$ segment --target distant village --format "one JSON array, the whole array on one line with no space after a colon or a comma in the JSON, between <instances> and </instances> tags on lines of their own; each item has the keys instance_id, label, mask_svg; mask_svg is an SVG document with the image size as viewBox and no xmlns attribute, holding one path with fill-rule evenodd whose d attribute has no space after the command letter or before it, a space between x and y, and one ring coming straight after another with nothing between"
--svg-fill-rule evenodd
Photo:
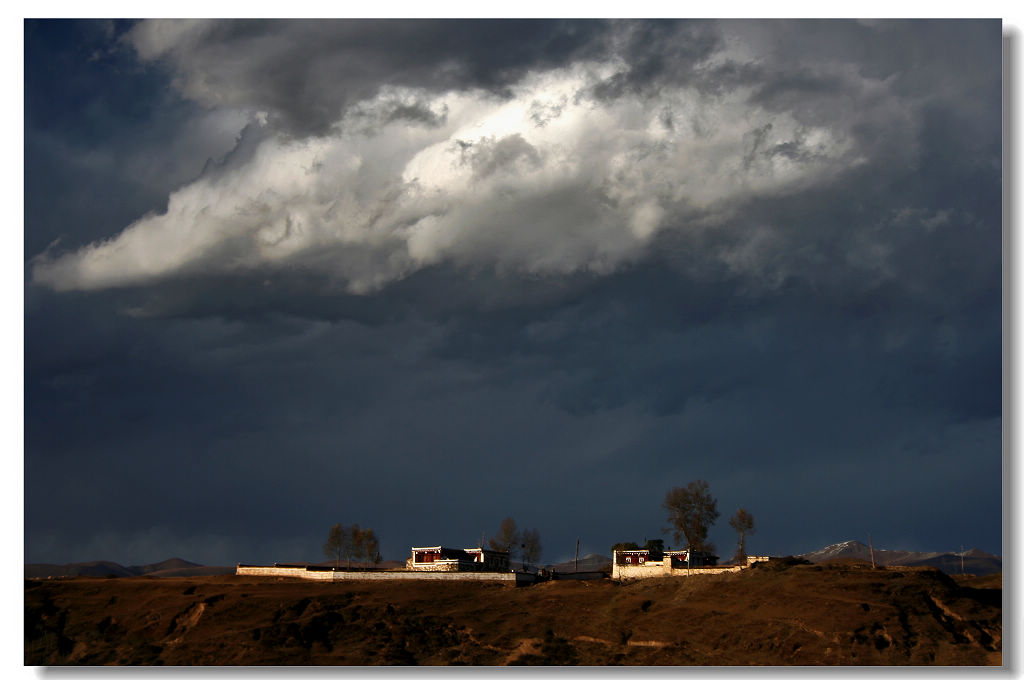
<instances>
[{"instance_id":1,"label":"distant village","mask_svg":"<svg viewBox=\"0 0 1024 680\"><path fill-rule=\"evenodd\" d=\"M477 548L451 548L442 546L412 547L404 569L385 569L293 564L276 564L271 566L237 565L235 574L245 576L279 576L324 581L368 580L454 580L495 581L526 585L547 580L631 579L657 577L711 575L737 572L759 562L769 561L768 556L747 556L745 563L717 566L717 557L709 553L685 550L666 551L659 556L646 549L613 551L611 572L601 571L572 571L513 569L509 552Z\"/></svg>"},{"instance_id":2,"label":"distant village","mask_svg":"<svg viewBox=\"0 0 1024 680\"><path fill-rule=\"evenodd\" d=\"M738 548L731 564L720 566L707 537L708 530L719 514L706 482L698 480L684 487L675 487L667 493L663 506L667 511L677 540L685 539L688 549L664 550L662 540L649 540L643 548L634 543L619 543L612 547L611 570L584 570L528 569L540 556L540 536L536 529L518 530L512 517L503 520L497 535L490 541L490 548L453 548L440 545L412 548L403 568L351 567L351 556L376 564L380 562L377 538L372 529L360 529L358 525L347 527L337 524L330 528L324 554L335 559L334 566L299 564L277 564L266 566L237 564L236 575L289 577L325 581L362 580L406 580L411 579L499 581L525 585L551 579L631 579L657 577L709 575L733 573L770 559L766 556L747 556L744 547L746 536L755 532L753 515L741 507L729 521L738 536ZM521 550L522 561L520 570L513 569L512 551L515 547ZM348 557L349 566L341 567L343 557Z\"/></svg>"}]
</instances>

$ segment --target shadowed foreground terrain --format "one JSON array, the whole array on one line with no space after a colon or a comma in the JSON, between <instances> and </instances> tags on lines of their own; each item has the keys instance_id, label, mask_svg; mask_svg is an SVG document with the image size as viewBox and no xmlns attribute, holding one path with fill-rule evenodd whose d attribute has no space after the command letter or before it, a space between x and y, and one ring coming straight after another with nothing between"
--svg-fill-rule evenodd
<instances>
[{"instance_id":1,"label":"shadowed foreground terrain","mask_svg":"<svg viewBox=\"0 0 1024 680\"><path fill-rule=\"evenodd\" d=\"M874 569L859 562L814 565L774 564L724 576L650 579L623 583L608 581L556 581L520 588L498 584L443 582L320 583L232 576L39 580L25 581L25 663L29 665L97 664L164 665L476 664L480 665L526 664L751 665L881 664L1001 665L1001 575L951 578L932 568Z\"/></svg>"}]
</instances>

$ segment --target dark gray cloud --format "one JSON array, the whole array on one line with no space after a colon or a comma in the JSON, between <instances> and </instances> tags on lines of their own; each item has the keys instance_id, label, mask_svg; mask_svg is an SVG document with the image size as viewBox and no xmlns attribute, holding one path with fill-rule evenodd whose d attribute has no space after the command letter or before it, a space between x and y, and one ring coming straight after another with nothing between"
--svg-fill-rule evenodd
<instances>
[{"instance_id":1,"label":"dark gray cloud","mask_svg":"<svg viewBox=\"0 0 1024 680\"><path fill-rule=\"evenodd\" d=\"M435 91L482 88L500 96L528 70L558 67L576 59L606 55L613 25L606 21L492 20L428 20L294 21L251 20L224 22L148 22L135 27L128 38L144 59L166 60L176 74L175 84L188 97L208 105L265 108L280 117L282 125L299 134L324 132L341 116L348 105L375 96L383 85L416 86Z\"/></svg>"},{"instance_id":2,"label":"dark gray cloud","mask_svg":"<svg viewBox=\"0 0 1024 680\"><path fill-rule=\"evenodd\" d=\"M243 113L202 109L173 95L163 75L138 63L133 51L117 38L129 27L114 22L57 21L25 22L25 129L24 134L25 210L25 258L33 257L58 238L63 248L76 248L117 233L129 222L148 212L166 210L168 193L197 177L207 162L225 155L236 146L236 136L247 120Z\"/></svg>"},{"instance_id":3,"label":"dark gray cloud","mask_svg":"<svg viewBox=\"0 0 1024 680\"><path fill-rule=\"evenodd\" d=\"M155 561L174 554L206 563L318 558L325 529L338 520L375 526L389 559L424 541L471 545L508 515L541 531L549 560L567 557L579 535L587 552L659 534L666 488L704 477L727 515L743 504L758 518L753 551L794 553L871 533L884 548L951 549L962 543L1000 552L1001 302L999 22L236 22L189 25L27 22L26 73L26 258L30 277L48 243L62 236L25 298L25 559ZM323 237L280 257L272 249L323 224ZM95 112L89 127L50 109L61 103ZM176 258L157 275L139 275L143 256ZM732 539L724 518L711 536L727 555ZM92 86L63 91L62 81L92 77ZM107 55L93 62L70 59L77 52ZM120 247L139 248L114 268ZM481 120L492 132L466 134Z\"/></svg>"},{"instance_id":4,"label":"dark gray cloud","mask_svg":"<svg viewBox=\"0 0 1024 680\"><path fill-rule=\"evenodd\" d=\"M27 393L27 412L48 417L25 433L35 452L27 467L28 479L53 484L37 465L64 471L68 498L116 516L122 507L147 508L128 521L110 520L128 537L156 526L193 527L232 538L239 560L273 560L297 535L310 537L302 555L315 559L317 530L310 517L340 516L379 527L391 555L429 535L450 542L473 540L507 513L543 528L552 541L570 544L573 532L582 533L595 550L614 535L656 531L662 522L657 502L643 504L617 493L621 488L658 501L667 480L708 477L724 504L756 506L764 522L760 539L777 551L801 550L850 527L851 519L884 524L892 537L926 547L953 530L980 537L970 518L998 496L999 477L984 463L954 476L922 474L921 466L947 471L959 459L999 445L999 347L981 333L957 335L954 348L948 328L986 328L999 318L995 308L960 322L920 320L906 306L850 321L845 313L810 295L786 296L745 310L727 289L702 288L671 273L643 271L531 308L413 310L394 319L299 319L261 310L256 316L136 320L120 316L118 340L99 340L69 363L46 367L46 391ZM981 491L938 528L918 515L891 517L917 486L952 494L964 484ZM837 503L840 516L859 496L877 502L877 516L864 510L807 534L785 519L797 496L808 504ZM91 536L91 517L69 518L42 492L28 494L32 523ZM454 487L424 509L412 499ZM77 455L51 457L71 436ZM68 326L91 325L66 313ZM402 306L386 298L376 304L393 310ZM460 510L468 502L480 509L468 516ZM45 382L32 370L28 383ZM122 470L126 449L134 454Z\"/></svg>"},{"instance_id":5,"label":"dark gray cloud","mask_svg":"<svg viewBox=\"0 0 1024 680\"><path fill-rule=\"evenodd\" d=\"M723 46L722 36L714 21L657 21L653 22L621 22L615 25L614 53L625 62L626 68L594 85L593 92L598 99L615 99L627 93L653 94L660 87L691 84L699 79L701 65Z\"/></svg>"}]
</instances>

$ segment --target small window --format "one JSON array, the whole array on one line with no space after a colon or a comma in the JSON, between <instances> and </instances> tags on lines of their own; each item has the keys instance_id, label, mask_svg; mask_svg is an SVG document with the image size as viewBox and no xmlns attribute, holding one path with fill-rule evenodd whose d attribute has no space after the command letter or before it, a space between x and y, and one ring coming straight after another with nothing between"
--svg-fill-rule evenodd
<instances>
[{"instance_id":1,"label":"small window","mask_svg":"<svg viewBox=\"0 0 1024 680\"><path fill-rule=\"evenodd\" d=\"M643 564L645 562L645 558L641 556L641 557L638 558L638 562L641 564Z\"/></svg>"},{"instance_id":2,"label":"small window","mask_svg":"<svg viewBox=\"0 0 1024 680\"><path fill-rule=\"evenodd\" d=\"M631 557L627 556L625 559L625 561L627 564L631 564Z\"/></svg>"}]
</instances>

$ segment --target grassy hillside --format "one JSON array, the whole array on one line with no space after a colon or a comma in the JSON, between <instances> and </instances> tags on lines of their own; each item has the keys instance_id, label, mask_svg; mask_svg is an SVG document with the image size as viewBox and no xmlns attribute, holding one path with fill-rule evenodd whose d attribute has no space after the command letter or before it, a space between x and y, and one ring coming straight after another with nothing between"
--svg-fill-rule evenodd
<instances>
[{"instance_id":1,"label":"grassy hillside","mask_svg":"<svg viewBox=\"0 0 1024 680\"><path fill-rule=\"evenodd\" d=\"M462 664L817 665L876 664L1001 665L1001 579L998 575L955 580L930 567L874 570L859 562L822 565L775 565L717 577L667 578L618 583L613 581L551 582L520 588L496 584L445 582L318 583L245 577L80 579L25 582L26 663L30 665L73 664L156 664L179 665Z\"/></svg>"}]
</instances>

